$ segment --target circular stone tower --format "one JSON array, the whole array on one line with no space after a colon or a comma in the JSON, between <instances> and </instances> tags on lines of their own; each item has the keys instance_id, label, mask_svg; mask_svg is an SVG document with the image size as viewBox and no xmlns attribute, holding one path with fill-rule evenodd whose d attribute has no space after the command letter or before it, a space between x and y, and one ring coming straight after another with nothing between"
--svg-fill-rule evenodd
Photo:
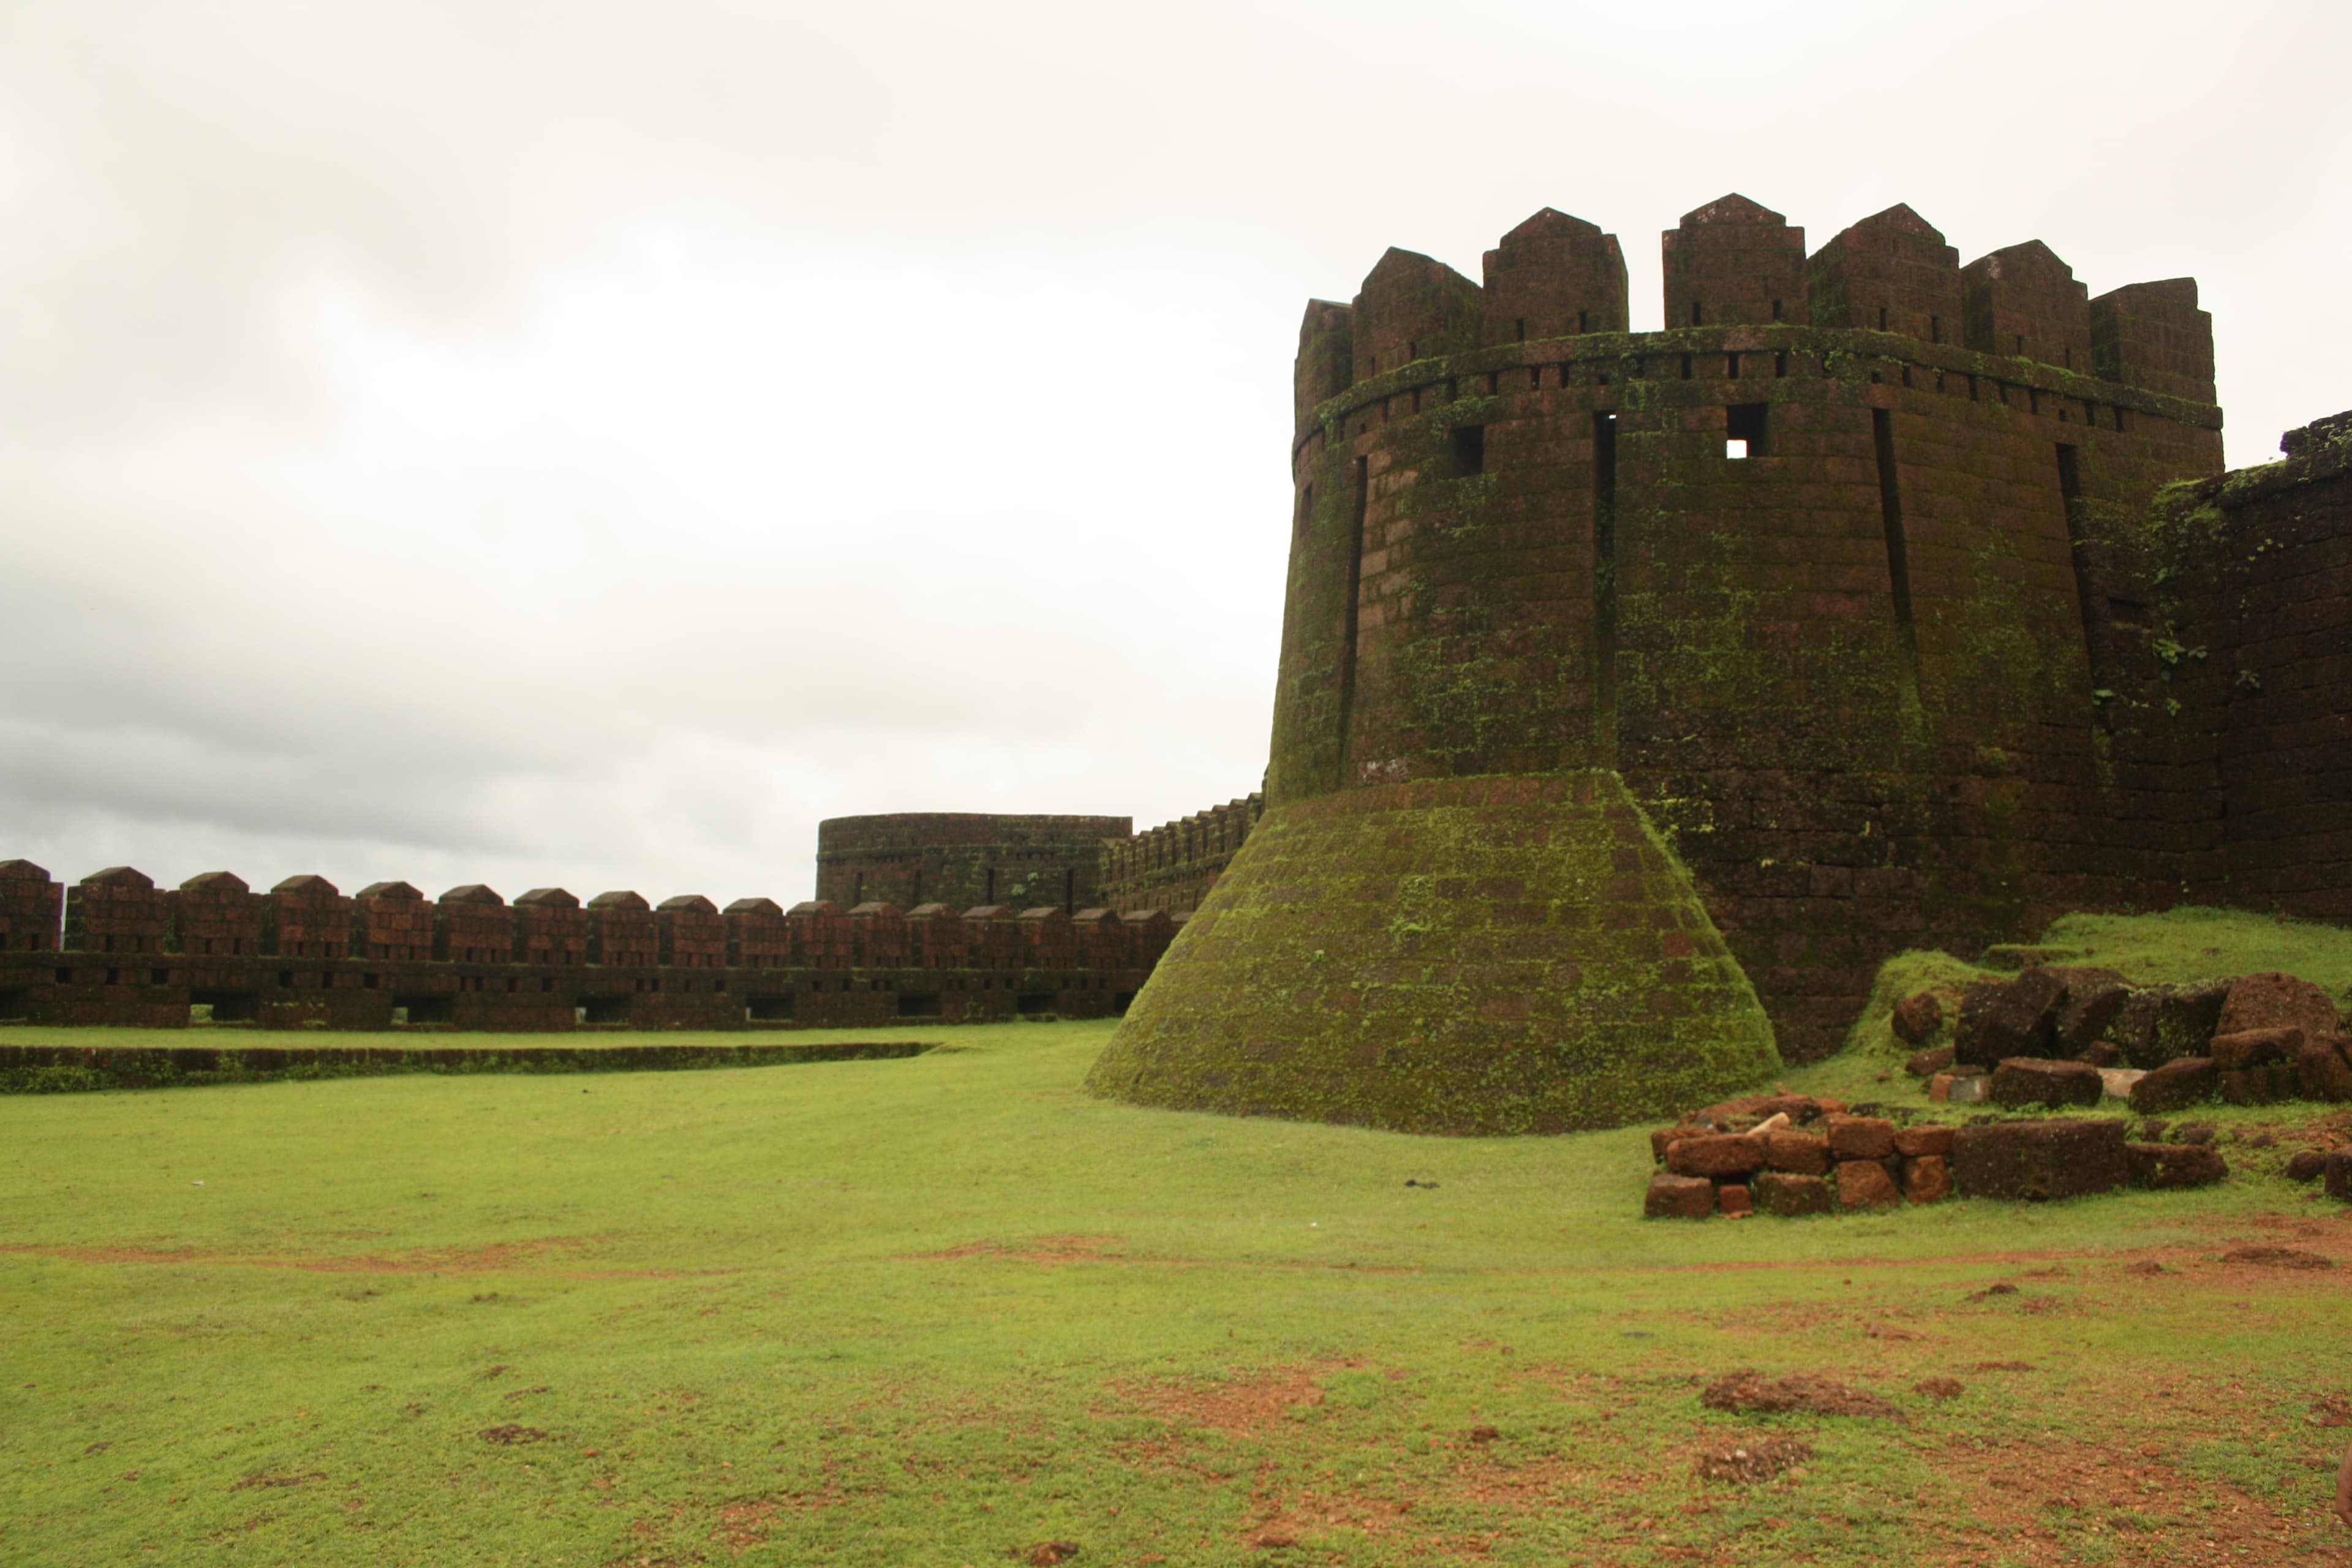
<instances>
[{"instance_id":1,"label":"circular stone tower","mask_svg":"<svg viewBox=\"0 0 2352 1568\"><path fill-rule=\"evenodd\" d=\"M1962 268L1935 229L1901 205L1853 226L1809 259L1801 229L1734 195L1689 215L1664 237L1665 331L1627 332L1624 265L1614 236L1547 208L1487 252L1484 288L1425 257L1391 249L1351 305L1310 302L1298 349L1290 563L1265 817L1139 995L1088 1080L1094 1091L1144 1103L1456 1132L1542 1131L1620 1124L1750 1085L1778 1066L1773 1024L1808 1057L1835 1042L1883 952L1949 929L2000 934L2031 919L2037 890L2140 873L2130 847L2079 831L2099 784L2091 602L2075 562L2099 507L2134 504L2162 480L2219 467L2208 321L2188 279L2123 289L2095 302L2038 241Z\"/></svg>"}]
</instances>

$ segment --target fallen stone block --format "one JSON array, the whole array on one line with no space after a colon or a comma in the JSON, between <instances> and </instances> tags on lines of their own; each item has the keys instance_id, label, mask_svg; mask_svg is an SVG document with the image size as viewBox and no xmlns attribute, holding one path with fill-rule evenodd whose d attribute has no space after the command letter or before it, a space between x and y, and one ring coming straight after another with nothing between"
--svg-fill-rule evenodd
<instances>
[{"instance_id":1,"label":"fallen stone block","mask_svg":"<svg viewBox=\"0 0 2352 1568\"><path fill-rule=\"evenodd\" d=\"M2052 1119L1998 1122L1961 1128L1956 1132L1951 1165L1956 1190L1968 1197L2045 1201L2109 1191L2123 1184L2128 1178L2125 1122L2112 1119Z\"/></svg>"},{"instance_id":2,"label":"fallen stone block","mask_svg":"<svg viewBox=\"0 0 2352 1568\"><path fill-rule=\"evenodd\" d=\"M2336 1102L2352 1101L2352 1062L2347 1062L2347 1047L2352 1041L2342 1036L2326 1036L2309 1038L2297 1057L2297 1073L2302 1092L2306 1098Z\"/></svg>"},{"instance_id":3,"label":"fallen stone block","mask_svg":"<svg viewBox=\"0 0 2352 1568\"><path fill-rule=\"evenodd\" d=\"M1944 1020L1944 1010L1940 1000L1930 992L1921 992L1905 999L1895 1007L1890 1021L1891 1028L1897 1037L1913 1046L1922 1045L1940 1028Z\"/></svg>"},{"instance_id":4,"label":"fallen stone block","mask_svg":"<svg viewBox=\"0 0 2352 1568\"><path fill-rule=\"evenodd\" d=\"M1750 1186L1739 1184L1725 1183L1717 1188L1717 1196L1718 1211L1727 1218L1748 1217L1754 1210Z\"/></svg>"},{"instance_id":5,"label":"fallen stone block","mask_svg":"<svg viewBox=\"0 0 2352 1568\"><path fill-rule=\"evenodd\" d=\"M1839 1115L1828 1119L1827 1139L1832 1157L1840 1161L1881 1160L1895 1152L1895 1128L1892 1121L1884 1118Z\"/></svg>"},{"instance_id":6,"label":"fallen stone block","mask_svg":"<svg viewBox=\"0 0 2352 1568\"><path fill-rule=\"evenodd\" d=\"M2307 1035L2335 1034L2342 1024L2336 1005L2324 989L2307 981L2278 971L2241 977L2230 984L2216 1025L2216 1035L2278 1028L2300 1028Z\"/></svg>"},{"instance_id":7,"label":"fallen stone block","mask_svg":"<svg viewBox=\"0 0 2352 1568\"><path fill-rule=\"evenodd\" d=\"M2108 1040L2100 1040L2074 1053L2074 1058L2101 1068L2114 1068L2121 1061L2121 1047Z\"/></svg>"},{"instance_id":8,"label":"fallen stone block","mask_svg":"<svg viewBox=\"0 0 2352 1568\"><path fill-rule=\"evenodd\" d=\"M1948 1125L1928 1124L1899 1129L1895 1135L1895 1151L1908 1159L1927 1155L1948 1157L1957 1129Z\"/></svg>"},{"instance_id":9,"label":"fallen stone block","mask_svg":"<svg viewBox=\"0 0 2352 1568\"><path fill-rule=\"evenodd\" d=\"M2063 982L2046 969L2035 967L2007 982L1979 982L1964 989L1954 1042L1958 1063L1990 1068L2005 1058L2041 1054L2051 1048L2055 1040L2055 1016L2066 992Z\"/></svg>"},{"instance_id":10,"label":"fallen stone block","mask_svg":"<svg viewBox=\"0 0 2352 1568\"><path fill-rule=\"evenodd\" d=\"M2134 991L2108 1029L2107 1037L2118 1044L2128 1065L2152 1069L2176 1058L2204 1056L2229 992L2226 985L2190 988L2161 986Z\"/></svg>"},{"instance_id":11,"label":"fallen stone block","mask_svg":"<svg viewBox=\"0 0 2352 1568\"><path fill-rule=\"evenodd\" d=\"M1795 1216L1830 1213L1835 1206L1835 1194L1830 1183L1822 1176L1774 1171L1756 1174L1750 1184L1751 1196L1759 1212L1778 1216Z\"/></svg>"},{"instance_id":12,"label":"fallen stone block","mask_svg":"<svg viewBox=\"0 0 2352 1568\"><path fill-rule=\"evenodd\" d=\"M1768 1164L1775 1171L1817 1176L1826 1174L1832 1163L1829 1139L1822 1134L1793 1131L1775 1131L1769 1140Z\"/></svg>"},{"instance_id":13,"label":"fallen stone block","mask_svg":"<svg viewBox=\"0 0 2352 1568\"><path fill-rule=\"evenodd\" d=\"M1954 1062L1954 1048L1948 1045L1916 1052L1906 1061L1905 1069L1910 1076L1927 1078L1944 1072Z\"/></svg>"},{"instance_id":14,"label":"fallen stone block","mask_svg":"<svg viewBox=\"0 0 2352 1568\"><path fill-rule=\"evenodd\" d=\"M1951 1104L1973 1104L1985 1102L1989 1097L1990 1073L1978 1072L1955 1076L1948 1086L1945 1099Z\"/></svg>"},{"instance_id":15,"label":"fallen stone block","mask_svg":"<svg viewBox=\"0 0 2352 1568\"><path fill-rule=\"evenodd\" d=\"M2285 1167L2285 1173L2290 1180L2299 1183L2308 1183L2318 1179L2324 1172L2327 1158L2326 1151L2304 1150L2291 1156Z\"/></svg>"},{"instance_id":16,"label":"fallen stone block","mask_svg":"<svg viewBox=\"0 0 2352 1568\"><path fill-rule=\"evenodd\" d=\"M2128 1098L2131 1110L2145 1116L2174 1110L2210 1100L2217 1090L2215 1068L2210 1058L2189 1057L2170 1061L2153 1068L2133 1086Z\"/></svg>"},{"instance_id":17,"label":"fallen stone block","mask_svg":"<svg viewBox=\"0 0 2352 1568\"><path fill-rule=\"evenodd\" d=\"M1706 1219L1715 1212L1715 1184L1703 1178L1661 1173L1653 1176L1645 1196L1644 1214L1647 1218Z\"/></svg>"},{"instance_id":18,"label":"fallen stone block","mask_svg":"<svg viewBox=\"0 0 2352 1568\"><path fill-rule=\"evenodd\" d=\"M1667 1166L1672 1173L1686 1176L1717 1178L1740 1176L1762 1168L1767 1161L1767 1139L1751 1134L1712 1134L1677 1140L1668 1145Z\"/></svg>"},{"instance_id":19,"label":"fallen stone block","mask_svg":"<svg viewBox=\"0 0 2352 1568\"><path fill-rule=\"evenodd\" d=\"M2220 1071L2216 1075L2219 1098L2225 1103L2239 1106L2264 1105L2272 1103L2271 1082L2267 1069L2258 1068L2240 1071Z\"/></svg>"},{"instance_id":20,"label":"fallen stone block","mask_svg":"<svg viewBox=\"0 0 2352 1568\"><path fill-rule=\"evenodd\" d=\"M1948 1162L1945 1157L1933 1154L1922 1154L1904 1161L1902 1187L1905 1197L1914 1205L1938 1201L1948 1195L1953 1186Z\"/></svg>"},{"instance_id":21,"label":"fallen stone block","mask_svg":"<svg viewBox=\"0 0 2352 1568\"><path fill-rule=\"evenodd\" d=\"M2210 1143L2216 1140L2218 1130L2215 1124L2209 1122L2184 1122L2174 1131L2173 1142L2186 1143Z\"/></svg>"},{"instance_id":22,"label":"fallen stone block","mask_svg":"<svg viewBox=\"0 0 2352 1568\"><path fill-rule=\"evenodd\" d=\"M2222 1181L2228 1173L2227 1163L2219 1148L2207 1144L2127 1143L2126 1149L2132 1185L2151 1188L2183 1188L2202 1186Z\"/></svg>"},{"instance_id":23,"label":"fallen stone block","mask_svg":"<svg viewBox=\"0 0 2352 1568\"><path fill-rule=\"evenodd\" d=\"M2121 974L2104 969L2071 968L2052 971L2064 982L2065 993L2053 1027L2057 1048L2065 1055L2077 1056L2098 1041L2120 1013L2130 994L2129 985Z\"/></svg>"},{"instance_id":24,"label":"fallen stone block","mask_svg":"<svg viewBox=\"0 0 2352 1568\"><path fill-rule=\"evenodd\" d=\"M2322 1178L2325 1190L2328 1195L2340 1201L2352 1202L2352 1152L2338 1150L2329 1152L2323 1168Z\"/></svg>"},{"instance_id":25,"label":"fallen stone block","mask_svg":"<svg viewBox=\"0 0 2352 1568\"><path fill-rule=\"evenodd\" d=\"M1990 1078L1990 1097L1994 1103L2009 1107L2095 1105L2105 1093L2099 1069L2079 1062L2046 1058L2013 1058L2000 1062Z\"/></svg>"},{"instance_id":26,"label":"fallen stone block","mask_svg":"<svg viewBox=\"0 0 2352 1568\"><path fill-rule=\"evenodd\" d=\"M1835 1170L1838 1202L1842 1208L1853 1209L1900 1205L1902 1194L1881 1163L1874 1160L1853 1160L1840 1163Z\"/></svg>"},{"instance_id":27,"label":"fallen stone block","mask_svg":"<svg viewBox=\"0 0 2352 1568\"><path fill-rule=\"evenodd\" d=\"M1709 1123L1685 1122L1670 1127L1654 1130L1649 1136L1654 1163L1664 1163L1669 1148L1674 1142L1683 1139L1713 1135L1715 1130Z\"/></svg>"},{"instance_id":28,"label":"fallen stone block","mask_svg":"<svg viewBox=\"0 0 2352 1568\"><path fill-rule=\"evenodd\" d=\"M2294 1061L2300 1054L2305 1040L2305 1032L2298 1026L2263 1028L2214 1035L2208 1053L2220 1071L2237 1071L2281 1061Z\"/></svg>"}]
</instances>

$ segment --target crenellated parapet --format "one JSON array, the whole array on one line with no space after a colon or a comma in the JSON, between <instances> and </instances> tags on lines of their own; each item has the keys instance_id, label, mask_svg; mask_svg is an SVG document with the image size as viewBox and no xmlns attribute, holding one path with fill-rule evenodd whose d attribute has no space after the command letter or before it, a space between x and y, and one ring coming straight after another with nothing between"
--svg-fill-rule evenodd
<instances>
[{"instance_id":1,"label":"crenellated parapet","mask_svg":"<svg viewBox=\"0 0 2352 1568\"><path fill-rule=\"evenodd\" d=\"M438 1026L540 1030L594 1026L732 1028L793 1024L866 1024L900 1017L1103 1016L1118 1012L1141 984L1174 931L1165 915L1129 920L1104 908L920 905L910 910L872 900L846 910L823 899L784 909L764 897L738 900L724 908L696 893L653 902L631 890L606 891L584 902L563 888L535 888L509 903L486 884L461 884L432 900L406 881L374 882L349 897L318 875L293 876L261 894L230 872L208 872L168 889L131 868L113 867L63 889L29 860L0 861L0 1019L175 1026L192 1020L279 1027Z\"/></svg>"},{"instance_id":2,"label":"crenellated parapet","mask_svg":"<svg viewBox=\"0 0 2352 1568\"><path fill-rule=\"evenodd\" d=\"M1255 793L1133 836L1104 843L1102 885L1110 906L1123 911L1161 910L1172 914L1189 913L1206 897L1265 811L1264 795Z\"/></svg>"}]
</instances>

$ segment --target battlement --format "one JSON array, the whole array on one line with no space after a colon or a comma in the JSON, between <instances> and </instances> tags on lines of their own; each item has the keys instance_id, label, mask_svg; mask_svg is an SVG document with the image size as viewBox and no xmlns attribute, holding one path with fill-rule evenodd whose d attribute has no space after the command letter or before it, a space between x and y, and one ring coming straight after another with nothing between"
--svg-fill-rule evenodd
<instances>
[{"instance_id":1,"label":"battlement","mask_svg":"<svg viewBox=\"0 0 2352 1568\"><path fill-rule=\"evenodd\" d=\"M1664 332L1627 333L1625 268L1616 237L1559 210L1544 207L1486 252L1483 287L1429 257L1391 247L1366 276L1352 304L1311 300L1302 324L1294 383L1302 437L1323 405L1426 362L1452 360L1475 349L1605 336L1612 356L1675 349L1679 329L1780 326L1873 331L1987 356L2011 380L2032 380L2038 366L2210 408L2213 395L2210 317L2198 309L2193 279L2130 284L2093 300L2063 260L2039 239L2002 247L1963 267L1938 230L1904 204L1853 223L1809 257L1802 227L1737 193L1695 209L1661 237Z\"/></svg>"},{"instance_id":2,"label":"battlement","mask_svg":"<svg viewBox=\"0 0 2352 1568\"><path fill-rule=\"evenodd\" d=\"M1263 794L1255 794L1103 845L1102 883L1111 906L1123 910L1161 910L1182 914L1199 907L1266 809Z\"/></svg>"},{"instance_id":3,"label":"battlement","mask_svg":"<svg viewBox=\"0 0 2352 1568\"><path fill-rule=\"evenodd\" d=\"M719 905L698 893L652 902L632 889L609 891L584 901L562 888L535 888L509 903L485 884L461 884L432 900L406 881L377 881L348 896L321 876L292 876L263 894L230 872L208 872L168 889L131 868L110 868L61 889L43 868L23 859L0 862L0 1016L45 1022L182 1026L197 1005L223 1023L373 1028L403 1023L483 1028L561 1029L596 1024L722 1028L802 1023L867 1023L893 1017L1091 1016L1116 1013L1141 984L1174 931L1166 916L1128 921L1106 908L922 905L907 910L879 900L846 910L822 898L783 910L765 897Z\"/></svg>"},{"instance_id":4,"label":"battlement","mask_svg":"<svg viewBox=\"0 0 2352 1568\"><path fill-rule=\"evenodd\" d=\"M907 909L936 900L964 909L1004 901L1028 906L1053 903L1070 914L1102 902L1097 891L1101 842L1131 833L1132 819L1121 816L924 813L906 813L826 819L818 827L817 896L847 908L879 899Z\"/></svg>"}]
</instances>

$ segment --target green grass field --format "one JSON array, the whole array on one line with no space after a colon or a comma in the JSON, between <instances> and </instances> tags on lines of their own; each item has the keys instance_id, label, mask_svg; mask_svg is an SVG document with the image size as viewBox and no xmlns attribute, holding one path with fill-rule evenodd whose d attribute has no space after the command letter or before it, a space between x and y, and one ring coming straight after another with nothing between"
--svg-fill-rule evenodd
<instances>
[{"instance_id":1,"label":"green grass field","mask_svg":"<svg viewBox=\"0 0 2352 1568\"><path fill-rule=\"evenodd\" d=\"M942 1051L907 1060L583 1077L413 1077L0 1099L0 1561L10 1563L964 1564L1053 1560L1072 1542L1076 1564L2340 1563L2346 1533L2325 1511L2352 1396L2352 1218L2279 1174L2322 1107L2216 1111L2236 1173L2223 1188L2025 1208L1965 1202L1885 1215L1673 1225L1637 1218L1649 1156L1640 1130L1554 1139L1446 1140L1123 1108L1077 1091L1108 1025L1067 1023L941 1031ZM1700 1405L1706 1382L1741 1368L1822 1374L1887 1397L1895 1417L1724 1415ZM1810 1443L1810 1460L1757 1485L1701 1479L1700 1457L1771 1435ZM1795 1087L1915 1094L1861 1048L1786 1078ZM2333 1272L2222 1264L2225 1248L2252 1239L2336 1258ZM1948 1401L1914 1391L1938 1375L1963 1385Z\"/></svg>"}]
</instances>

